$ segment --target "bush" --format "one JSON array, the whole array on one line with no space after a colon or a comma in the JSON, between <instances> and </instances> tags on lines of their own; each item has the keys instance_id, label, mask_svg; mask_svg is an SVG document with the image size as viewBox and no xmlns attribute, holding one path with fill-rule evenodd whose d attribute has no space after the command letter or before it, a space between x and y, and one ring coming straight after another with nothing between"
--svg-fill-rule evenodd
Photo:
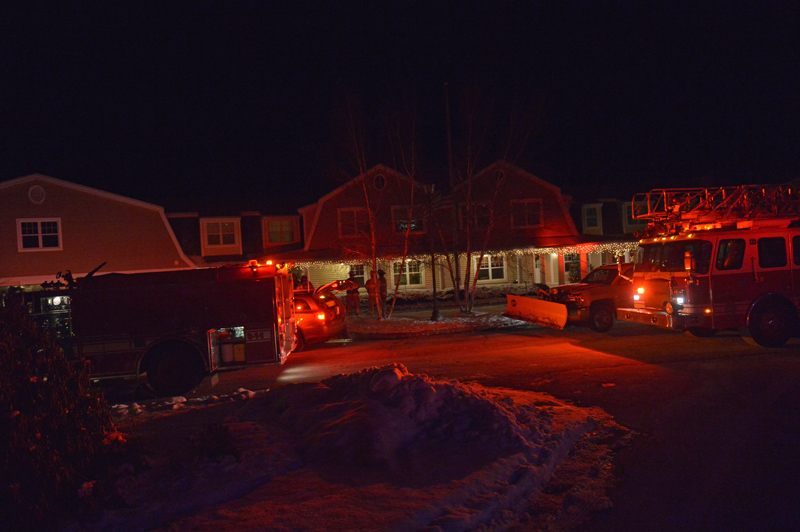
<instances>
[{"instance_id":1,"label":"bush","mask_svg":"<svg viewBox=\"0 0 800 532\"><path fill-rule=\"evenodd\" d=\"M0 308L0 430L0 504L7 512L2 526L12 530L39 530L51 527L67 510L76 508L79 488L90 481L89 475L94 460L102 450L104 437L113 431L109 408L103 396L90 388L90 383L85 366L70 362L52 338L40 329L21 307Z\"/></svg>"}]
</instances>

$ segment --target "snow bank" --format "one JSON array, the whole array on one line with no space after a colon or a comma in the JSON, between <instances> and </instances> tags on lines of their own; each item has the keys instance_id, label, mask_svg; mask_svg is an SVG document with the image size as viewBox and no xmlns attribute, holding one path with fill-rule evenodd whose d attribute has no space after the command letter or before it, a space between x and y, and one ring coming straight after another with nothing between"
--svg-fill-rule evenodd
<instances>
[{"instance_id":1,"label":"snow bank","mask_svg":"<svg viewBox=\"0 0 800 532\"><path fill-rule=\"evenodd\" d=\"M231 455L212 461L188 460L188 466L167 476L155 469L119 479L118 490L128 494L126 509L106 513L101 521L86 529L101 530L145 530L172 523L168 530L417 530L429 527L444 531L472 530L484 526L498 530L516 521L578 439L607 416L600 410L571 407L543 394L486 388L457 382L434 381L424 375L411 375L403 365L395 364L332 377L317 383L294 383L247 399L235 418L224 423ZM165 412L177 419L193 406Z\"/></svg>"}]
</instances>

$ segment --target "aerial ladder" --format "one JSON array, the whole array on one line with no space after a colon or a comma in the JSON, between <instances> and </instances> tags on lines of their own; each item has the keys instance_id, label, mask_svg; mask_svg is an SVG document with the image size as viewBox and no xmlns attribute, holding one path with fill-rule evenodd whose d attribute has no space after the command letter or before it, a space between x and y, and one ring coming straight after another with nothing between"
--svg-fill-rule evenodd
<instances>
[{"instance_id":1,"label":"aerial ladder","mask_svg":"<svg viewBox=\"0 0 800 532\"><path fill-rule=\"evenodd\" d=\"M648 220L647 236L673 234L699 228L706 228L765 220L786 219L800 217L800 194L797 184L783 184L779 185L746 185L725 187L657 189L634 195L632 202L633 219Z\"/></svg>"}]
</instances>

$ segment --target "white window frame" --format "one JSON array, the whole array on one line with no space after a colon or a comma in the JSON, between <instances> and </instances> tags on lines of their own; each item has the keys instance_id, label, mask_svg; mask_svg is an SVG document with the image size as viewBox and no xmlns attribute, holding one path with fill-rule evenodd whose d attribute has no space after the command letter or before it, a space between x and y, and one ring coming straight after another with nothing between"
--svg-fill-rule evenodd
<instances>
[{"instance_id":1,"label":"white window frame","mask_svg":"<svg viewBox=\"0 0 800 532\"><path fill-rule=\"evenodd\" d=\"M369 236L369 213L368 208L360 207L354 208L341 208L337 210L338 226L339 238L355 238ZM349 233L343 232L343 226L353 223L355 232ZM343 221L343 215L346 213L353 213L353 221ZM364 219L359 219L363 216Z\"/></svg>"},{"instance_id":2,"label":"white window frame","mask_svg":"<svg viewBox=\"0 0 800 532\"><path fill-rule=\"evenodd\" d=\"M584 229L600 229L602 221L600 211L600 204L592 204L590 205L585 205L583 211L583 215ZM594 214L594 224L589 226L589 213L591 210Z\"/></svg>"},{"instance_id":3,"label":"white window frame","mask_svg":"<svg viewBox=\"0 0 800 532\"><path fill-rule=\"evenodd\" d=\"M508 276L508 267L506 257L502 255L494 255L489 254L484 255L480 265L480 270L478 267L478 261L481 256L473 256L472 261L473 270L478 278L478 283L499 282L503 282L507 280ZM494 270L495 270L501 267L495 264L496 260L500 260L502 264L502 277L494 277ZM484 279L480 279L480 272L485 270L488 274L488 278Z\"/></svg>"},{"instance_id":4,"label":"white window frame","mask_svg":"<svg viewBox=\"0 0 800 532\"><path fill-rule=\"evenodd\" d=\"M360 287L364 287L367 279L366 272L366 266L363 264L353 264L349 266L354 273L354 279L358 282ZM349 279L349 272L348 277Z\"/></svg>"},{"instance_id":5,"label":"white window frame","mask_svg":"<svg viewBox=\"0 0 800 532\"><path fill-rule=\"evenodd\" d=\"M18 252L24 252L62 251L63 249L62 227L61 218L24 218L22 219L17 219L17 230ZM36 223L38 242L38 247L23 247L23 236L34 236L30 234L22 235L22 223ZM48 235L57 235L58 241L58 245L44 247L42 239L44 235L42 228L42 223L55 223L57 226L57 233L45 233Z\"/></svg>"},{"instance_id":6,"label":"white window frame","mask_svg":"<svg viewBox=\"0 0 800 532\"><path fill-rule=\"evenodd\" d=\"M299 230L299 223L297 218L288 217L262 217L262 223L263 243L265 248L275 246L296 243L300 241ZM279 232L281 241L273 242L270 235L274 232L270 230L271 223L280 223L282 227ZM292 236L292 240L285 240L287 225L291 226Z\"/></svg>"},{"instance_id":7,"label":"white window frame","mask_svg":"<svg viewBox=\"0 0 800 532\"><path fill-rule=\"evenodd\" d=\"M412 224L412 229L408 232L411 234L426 234L426 222L423 216L414 216L414 208L407 205L397 205L391 207L392 217L392 226L395 234L405 234L406 230L398 227L398 223L405 223L409 221L414 222L421 224L422 230L413 230L413 223ZM418 212L422 207L417 207Z\"/></svg>"},{"instance_id":8,"label":"white window frame","mask_svg":"<svg viewBox=\"0 0 800 532\"><path fill-rule=\"evenodd\" d=\"M203 256L212 255L242 255L241 222L240 218L232 217L208 217L200 219L201 237L201 244L203 252ZM222 243L222 237L223 233L220 226L220 244L215 244L209 243L209 236L214 233L209 233L209 224L233 224L234 243Z\"/></svg>"},{"instance_id":9,"label":"white window frame","mask_svg":"<svg viewBox=\"0 0 800 532\"><path fill-rule=\"evenodd\" d=\"M405 260L406 265L412 264L415 265L417 269L413 271L408 266L402 267L402 261L392 261L392 285L396 284L398 275L403 277L406 281L400 283L400 288L419 288L425 286L425 273L424 262L419 260ZM419 283L411 283L411 278L409 277L413 274L419 274Z\"/></svg>"},{"instance_id":10,"label":"white window frame","mask_svg":"<svg viewBox=\"0 0 800 532\"><path fill-rule=\"evenodd\" d=\"M523 200L511 200L511 226L514 228L530 228L541 227L543 224L543 203L541 199L527 199ZM525 207L525 219L523 224L516 224L514 218L514 205L522 204L526 206L529 204L534 204L538 205L538 221L531 223L528 210Z\"/></svg>"}]
</instances>

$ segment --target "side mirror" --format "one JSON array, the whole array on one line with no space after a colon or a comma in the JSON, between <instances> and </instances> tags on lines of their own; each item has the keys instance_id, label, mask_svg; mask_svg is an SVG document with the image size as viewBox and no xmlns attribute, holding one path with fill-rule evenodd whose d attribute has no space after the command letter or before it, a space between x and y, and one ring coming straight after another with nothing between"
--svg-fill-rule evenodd
<instances>
[{"instance_id":1,"label":"side mirror","mask_svg":"<svg viewBox=\"0 0 800 532\"><path fill-rule=\"evenodd\" d=\"M691 252L689 251L685 251L684 258L684 266L685 270L691 274L693 270L693 257Z\"/></svg>"}]
</instances>

